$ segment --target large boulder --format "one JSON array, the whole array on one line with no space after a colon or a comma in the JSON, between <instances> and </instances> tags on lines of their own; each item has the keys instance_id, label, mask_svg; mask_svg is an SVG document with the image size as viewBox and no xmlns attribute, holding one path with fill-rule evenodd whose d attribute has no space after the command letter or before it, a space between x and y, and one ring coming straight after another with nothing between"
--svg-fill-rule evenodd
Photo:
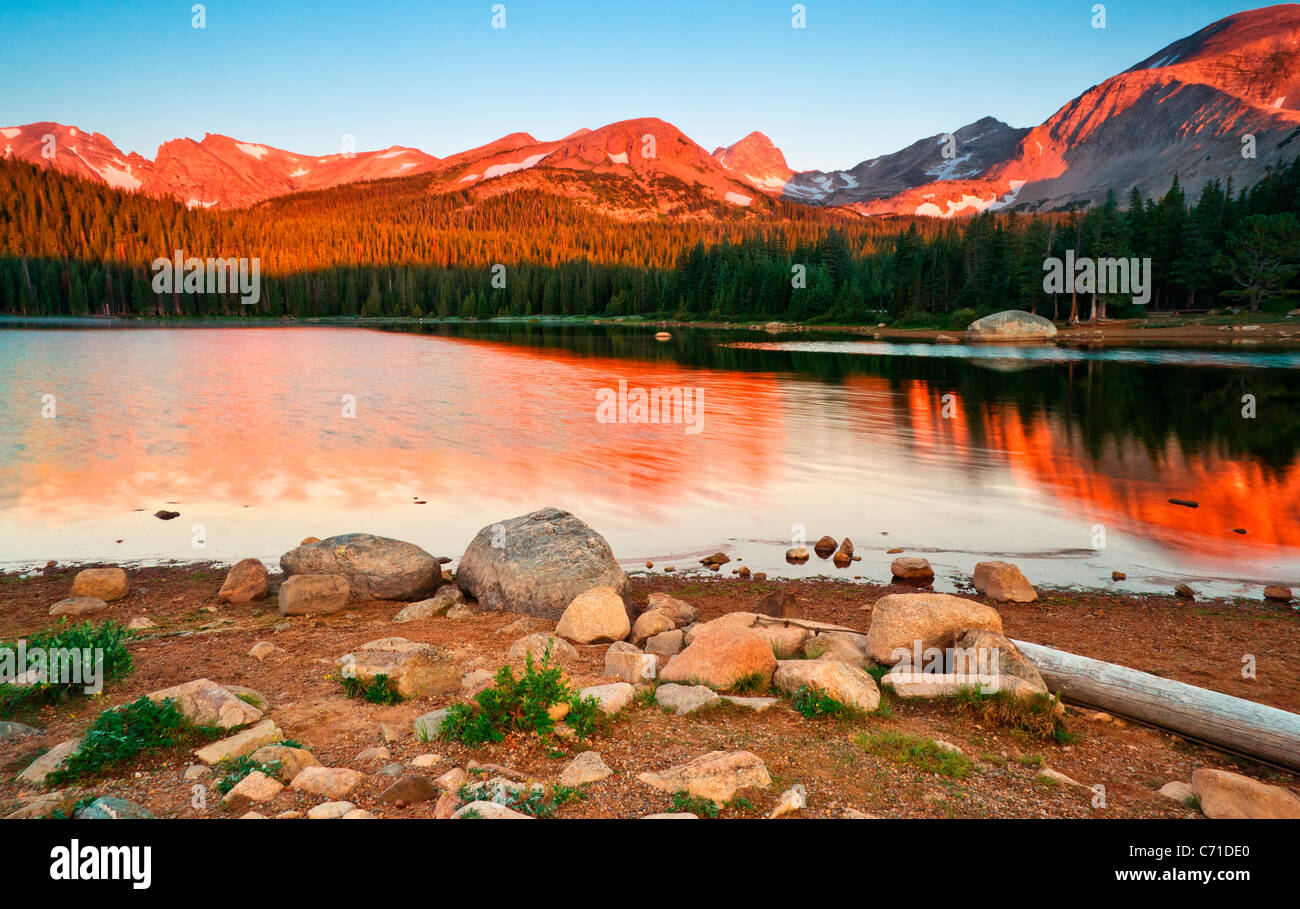
<instances>
[{"instance_id":1,"label":"large boulder","mask_svg":"<svg viewBox=\"0 0 1300 909\"><path fill-rule=\"evenodd\" d=\"M302 574L289 577L280 586L278 596L278 610L283 615L331 614L340 611L347 605L350 589L347 579L338 575L322 574Z\"/></svg>"},{"instance_id":2,"label":"large boulder","mask_svg":"<svg viewBox=\"0 0 1300 909\"><path fill-rule=\"evenodd\" d=\"M988 561L977 563L974 572L974 585L977 591L993 600L1026 603L1037 600L1037 592L1017 566L1006 561Z\"/></svg>"},{"instance_id":3,"label":"large boulder","mask_svg":"<svg viewBox=\"0 0 1300 909\"><path fill-rule=\"evenodd\" d=\"M611 587L599 586L586 591L575 597L564 611L556 627L556 635L580 644L620 641L628 637L631 627L624 602L620 594Z\"/></svg>"},{"instance_id":4,"label":"large boulder","mask_svg":"<svg viewBox=\"0 0 1300 909\"><path fill-rule=\"evenodd\" d=\"M968 631L957 640L955 647L967 653L967 659L974 656L976 666L952 667L954 672L961 672L1016 677L1040 692L1047 692L1048 688L1039 671L1018 649L1012 641L1003 635L993 631L972 629Z\"/></svg>"},{"instance_id":5,"label":"large boulder","mask_svg":"<svg viewBox=\"0 0 1300 909\"><path fill-rule=\"evenodd\" d=\"M995 609L977 602L948 594L912 593L886 595L875 602L866 640L868 655L881 664L894 665L900 658L895 651L902 650L911 655L918 646L921 651L931 648L945 649L953 646L958 635L972 629L1002 632L1001 618Z\"/></svg>"},{"instance_id":6,"label":"large boulder","mask_svg":"<svg viewBox=\"0 0 1300 909\"><path fill-rule=\"evenodd\" d=\"M108 605L104 600L93 597L78 596L63 599L53 605L48 612L50 616L80 616L89 615L101 612L107 609Z\"/></svg>"},{"instance_id":7,"label":"large boulder","mask_svg":"<svg viewBox=\"0 0 1300 909\"><path fill-rule=\"evenodd\" d=\"M775 653L767 640L750 629L717 625L701 629L683 651L672 658L660 673L661 681L703 685L725 690L746 679L757 676L764 682L769 682L777 665Z\"/></svg>"},{"instance_id":8,"label":"large boulder","mask_svg":"<svg viewBox=\"0 0 1300 909\"><path fill-rule=\"evenodd\" d=\"M1300 819L1300 798L1284 787L1266 784L1234 772L1207 768L1199 768L1193 771L1191 786L1203 812L1208 818L1263 819Z\"/></svg>"},{"instance_id":9,"label":"large boulder","mask_svg":"<svg viewBox=\"0 0 1300 909\"><path fill-rule=\"evenodd\" d=\"M626 592L628 575L619 567L606 540L576 516L557 508L551 507L484 527L471 542L458 564L456 583L466 593L478 600L478 609L524 613L556 621L576 596L594 587L610 587L620 596Z\"/></svg>"},{"instance_id":10,"label":"large boulder","mask_svg":"<svg viewBox=\"0 0 1300 909\"><path fill-rule=\"evenodd\" d=\"M966 330L966 341L971 342L1004 342L1049 340L1056 336L1057 330L1054 324L1046 318L1018 310L1007 310L990 315L972 322Z\"/></svg>"},{"instance_id":11,"label":"large boulder","mask_svg":"<svg viewBox=\"0 0 1300 909\"><path fill-rule=\"evenodd\" d=\"M260 560L253 558L246 558L235 564L228 572L218 593L218 599L224 602L235 604L245 603L264 598L268 593L268 574L265 566Z\"/></svg>"},{"instance_id":12,"label":"large boulder","mask_svg":"<svg viewBox=\"0 0 1300 909\"><path fill-rule=\"evenodd\" d=\"M88 597L110 602L124 597L128 590L128 583L125 571L120 568L85 569L79 572L75 578L70 591L70 597Z\"/></svg>"},{"instance_id":13,"label":"large boulder","mask_svg":"<svg viewBox=\"0 0 1300 909\"><path fill-rule=\"evenodd\" d=\"M684 640L687 645L691 644L700 633L708 629L717 627L744 628L764 639L777 657L781 659L789 658L797 654L811 633L807 628L797 625L771 622L755 613L747 612L732 612L706 623L694 625L685 631Z\"/></svg>"},{"instance_id":14,"label":"large boulder","mask_svg":"<svg viewBox=\"0 0 1300 909\"><path fill-rule=\"evenodd\" d=\"M414 601L429 597L443 582L441 565L438 559L414 544L364 533L352 533L302 545L282 555L280 564L286 576L315 574L340 576L347 579L352 597L358 599Z\"/></svg>"},{"instance_id":15,"label":"large boulder","mask_svg":"<svg viewBox=\"0 0 1300 909\"><path fill-rule=\"evenodd\" d=\"M862 670L837 660L781 660L778 664L774 677L774 686L789 694L794 694L802 688L808 688L813 693L825 695L848 707L870 713L879 707L880 691L873 677Z\"/></svg>"},{"instance_id":16,"label":"large boulder","mask_svg":"<svg viewBox=\"0 0 1300 909\"><path fill-rule=\"evenodd\" d=\"M199 678L183 684L155 691L145 696L157 703L169 699L174 701L179 712L196 725L232 729L252 723L262 718L263 710L245 701L228 688L205 678Z\"/></svg>"}]
</instances>

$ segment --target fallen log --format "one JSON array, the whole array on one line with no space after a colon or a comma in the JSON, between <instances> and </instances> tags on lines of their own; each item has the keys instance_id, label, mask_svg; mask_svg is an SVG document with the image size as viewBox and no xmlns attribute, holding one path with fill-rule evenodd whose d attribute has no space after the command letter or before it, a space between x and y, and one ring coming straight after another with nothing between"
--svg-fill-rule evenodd
<instances>
[{"instance_id":1,"label":"fallen log","mask_svg":"<svg viewBox=\"0 0 1300 909\"><path fill-rule=\"evenodd\" d=\"M1300 715L1236 697L1148 674L1137 670L1022 641L1012 641L1038 670L1050 689L1070 702L1120 714L1212 744L1300 771Z\"/></svg>"}]
</instances>

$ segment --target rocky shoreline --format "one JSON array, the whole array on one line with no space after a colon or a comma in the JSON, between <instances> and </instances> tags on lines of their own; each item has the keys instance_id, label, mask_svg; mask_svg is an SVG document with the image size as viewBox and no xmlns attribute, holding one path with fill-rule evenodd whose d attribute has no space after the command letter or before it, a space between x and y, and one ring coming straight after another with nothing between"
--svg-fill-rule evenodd
<instances>
[{"instance_id":1,"label":"rocky shoreline","mask_svg":"<svg viewBox=\"0 0 1300 909\"><path fill-rule=\"evenodd\" d=\"M1038 590L1009 562L981 564L969 597L927 592L924 560L900 556L890 585L723 575L724 554L701 559L709 576L627 576L599 534L565 511L546 509L484 527L456 565L404 542L361 534L304 542L283 555L278 575L250 558L225 571L212 566L51 569L29 577L3 576L0 641L33 635L64 616L131 625L135 672L107 684L104 695L32 708L0 729L0 813L19 816L114 811L176 817L641 816L664 814L760 816L1295 816L1297 775L1102 713L1061 703L1010 639L1035 641L1294 712L1300 708L1300 624L1289 605ZM198 748L162 749L85 778L48 777L81 748L87 728L112 704L124 710L141 701L176 702L192 724L226 730ZM547 654L558 671L535 727L494 729L494 698L507 696L499 667L529 674ZM902 672L899 652L973 653L1000 687L972 696L968 677L936 687L935 678ZM230 778L235 763L244 775L196 808L186 793ZM851 542L826 539L813 548L841 561L853 559ZM1243 652L1258 661L1253 679L1239 671ZM470 727L501 734L481 740L465 734Z\"/></svg>"}]
</instances>

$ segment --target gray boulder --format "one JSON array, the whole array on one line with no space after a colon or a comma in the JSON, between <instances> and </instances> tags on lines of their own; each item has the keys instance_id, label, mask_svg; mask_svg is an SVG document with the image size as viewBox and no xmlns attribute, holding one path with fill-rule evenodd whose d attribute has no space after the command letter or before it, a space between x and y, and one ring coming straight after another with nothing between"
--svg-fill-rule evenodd
<instances>
[{"instance_id":1,"label":"gray boulder","mask_svg":"<svg viewBox=\"0 0 1300 909\"><path fill-rule=\"evenodd\" d=\"M1026 312L1017 310L1008 310L984 317L970 324L966 332L966 341L985 342L997 342L1047 340L1056 337L1057 331L1055 326L1049 319Z\"/></svg>"},{"instance_id":2,"label":"gray boulder","mask_svg":"<svg viewBox=\"0 0 1300 909\"><path fill-rule=\"evenodd\" d=\"M459 562L455 581L462 591L476 599L480 610L518 612L557 621L575 597L595 587L610 587L620 596L627 590L628 575L619 567L606 540L581 520L566 511L551 507L484 527L472 541Z\"/></svg>"},{"instance_id":3,"label":"gray boulder","mask_svg":"<svg viewBox=\"0 0 1300 909\"><path fill-rule=\"evenodd\" d=\"M398 600L409 601L427 598L443 583L442 569L438 559L414 544L364 533L341 535L299 546L281 556L280 565L286 576L312 574L341 576L348 580L352 599Z\"/></svg>"}]
</instances>

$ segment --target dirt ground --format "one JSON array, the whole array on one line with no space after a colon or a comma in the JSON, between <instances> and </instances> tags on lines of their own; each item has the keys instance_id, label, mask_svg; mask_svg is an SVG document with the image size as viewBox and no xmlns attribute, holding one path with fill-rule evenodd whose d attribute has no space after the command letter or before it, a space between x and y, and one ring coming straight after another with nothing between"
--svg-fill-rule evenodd
<instances>
[{"instance_id":1,"label":"dirt ground","mask_svg":"<svg viewBox=\"0 0 1300 909\"><path fill-rule=\"evenodd\" d=\"M447 649L464 672L501 666L511 642L550 623L506 613L482 613L459 619L441 617L397 625L391 619L406 604L371 601L325 617L281 617L273 597L248 605L224 605L215 598L225 570L207 564L130 569L131 590L106 615L123 623L144 616L156 623L131 645L136 670L95 698L70 700L17 719L43 731L0 744L0 817L32 794L13 779L39 752L80 733L100 711L158 689L201 677L255 689L271 701L270 714L285 735L308 745L324 765L359 769L369 776L347 799L381 817L429 817L433 801L402 808L377 805L377 796L392 780L377 773L385 763L409 764L418 755L435 754L430 777L473 761L503 765L529 778L552 782L573 754L594 748L616 773L560 808L560 817L635 817L672 810L672 796L637 781L637 773L669 767L709 751L746 749L763 758L774 780L771 789L741 791L747 802L723 810L722 817L765 817L784 789L801 782L808 790L807 817L842 817L849 808L882 817L1200 817L1199 811L1157 793L1170 780L1188 781L1196 766L1224 767L1300 791L1299 776L1134 723L1097 721L1090 710L1070 708L1065 723L1075 738L1068 744L1038 741L999 726L954 703L889 698L889 713L856 719L805 719L784 700L762 715L730 706L679 717L635 701L589 744L516 736L477 750L442 741L422 743L411 732L411 720L456 698L428 698L383 707L347 697L330 675L336 658L368 640L398 635ZM1290 710L1300 712L1300 613L1286 606L1226 601L1187 603L1171 598L1043 591L1033 605L998 604L1007 634ZM764 593L788 583L810 618L867 630L870 604L892 588L830 581L780 582L650 574L633 577L629 598L642 605L651 591L666 591L697 606L702 621L748 607ZM210 788L206 810L192 807L192 784L182 778L192 759L184 748L143 756L123 771L65 790L65 805L93 795L119 795L162 817L233 817ZM0 576L0 640L10 641L53 624L47 609L68 593L76 568L53 567L37 577ZM961 780L939 776L864 750L852 736L888 730L955 743L975 764ZM578 646L579 659L563 664L576 686L602 682L606 645ZM266 815L306 810L325 800L286 790L256 809ZM358 752L382 744L380 722L403 730L387 761L359 764ZM247 654L258 641L271 641L285 653L261 663ZM1049 766L1083 785L1049 784L1038 775ZM1241 678L1244 654L1257 658L1256 678ZM1105 807L1094 806L1096 784L1105 787Z\"/></svg>"}]
</instances>

